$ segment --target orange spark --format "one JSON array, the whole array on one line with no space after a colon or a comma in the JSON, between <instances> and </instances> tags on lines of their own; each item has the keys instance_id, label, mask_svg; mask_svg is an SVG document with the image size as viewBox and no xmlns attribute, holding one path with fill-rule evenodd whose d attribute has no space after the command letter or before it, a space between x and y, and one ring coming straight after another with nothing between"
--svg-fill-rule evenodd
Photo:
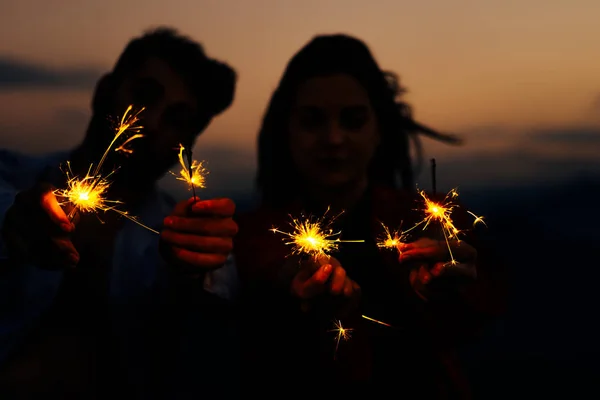
<instances>
[{"instance_id":1,"label":"orange spark","mask_svg":"<svg viewBox=\"0 0 600 400\"><path fill-rule=\"evenodd\" d=\"M364 240L340 240L341 232L336 232L330 227L338 216L342 213L328 220L324 217L320 219L305 218L301 219L296 219L290 216L292 219L290 225L292 228L292 232L286 232L272 227L271 232L282 234L292 239L284 243L293 247L291 254L304 254L312 256L327 255L339 248L339 244L352 242L357 243L364 242ZM325 214L330 210L328 208Z\"/></svg>"},{"instance_id":2,"label":"orange spark","mask_svg":"<svg viewBox=\"0 0 600 400\"><path fill-rule=\"evenodd\" d=\"M181 167L179 174L171 173L173 175L179 180L186 182L189 186L190 190L196 187L201 188L205 188L205 179L208 172L204 166L204 162L199 162L194 159L188 167L186 164L184 158L185 147L180 143L179 154L178 156Z\"/></svg>"},{"instance_id":3,"label":"orange spark","mask_svg":"<svg viewBox=\"0 0 600 400\"><path fill-rule=\"evenodd\" d=\"M463 233L455 226L451 216L453 211L457 205L454 201L458 197L458 193L456 189L452 189L446 196L442 202L436 202L430 199L422 189L418 192L424 202L424 208L425 218L403 233L405 234L421 225L424 231L431 223L437 223L441 228L451 259L450 263L453 265L457 264L452 252L450 244L451 239L460 242L459 235ZM479 223L485 224L482 217L476 215L469 211L468 213L475 218L473 226Z\"/></svg>"},{"instance_id":4,"label":"orange spark","mask_svg":"<svg viewBox=\"0 0 600 400\"><path fill-rule=\"evenodd\" d=\"M118 147L114 150L129 153L133 152L125 146L136 138L144 137L139 132L143 127L136 125L139 120L139 114L145 109L143 108L133 114L129 114L133 107L131 104L126 110L121 119L119 124L115 127L115 136L104 153L101 159L92 172L92 163L83 179L73 175L69 161L67 161L67 169L65 172L67 179L67 189L59 189L54 192L56 196L66 199L66 202L73 204L73 208L69 214L71 220L77 210L87 213L96 213L109 211L113 211L143 227L157 234L159 232L141 223L133 216L124 211L118 210L116 206L123 203L117 201L113 201L106 198L106 194L110 186L108 179L115 171L115 169L105 176L100 175L101 169L110 151L120 137L124 137L129 133L134 132L135 134L127 139Z\"/></svg>"},{"instance_id":5,"label":"orange spark","mask_svg":"<svg viewBox=\"0 0 600 400\"><path fill-rule=\"evenodd\" d=\"M385 224L381 223L384 230L384 232L377 241L377 246L381 248L392 249L397 249L398 245L402 243L406 236L405 237L404 233L400 230L391 231Z\"/></svg>"},{"instance_id":6,"label":"orange spark","mask_svg":"<svg viewBox=\"0 0 600 400\"><path fill-rule=\"evenodd\" d=\"M340 320L336 320L338 321L334 321L335 329L328 331L331 332L336 332L337 334L335 339L336 343L336 345L334 355L334 360L337 354L340 342L342 340L346 341L350 339L352 330L354 329L348 328L344 328Z\"/></svg>"}]
</instances>

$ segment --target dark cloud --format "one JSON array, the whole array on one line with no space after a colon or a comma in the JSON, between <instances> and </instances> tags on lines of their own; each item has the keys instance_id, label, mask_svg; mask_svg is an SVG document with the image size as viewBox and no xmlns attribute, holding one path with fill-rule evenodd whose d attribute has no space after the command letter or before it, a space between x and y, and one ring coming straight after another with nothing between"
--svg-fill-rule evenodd
<instances>
[{"instance_id":1,"label":"dark cloud","mask_svg":"<svg viewBox=\"0 0 600 400\"><path fill-rule=\"evenodd\" d=\"M27 61L21 60L0 55L0 90L8 90L28 88L54 88L77 89L92 89L101 75L101 70L97 68L74 67L57 69Z\"/></svg>"},{"instance_id":2,"label":"dark cloud","mask_svg":"<svg viewBox=\"0 0 600 400\"><path fill-rule=\"evenodd\" d=\"M39 121L34 119L17 124L0 121L0 148L7 148L28 153L40 154L68 149L78 143L82 139L90 117L90 112L82 108L60 108L55 111L49 120L45 120Z\"/></svg>"},{"instance_id":3,"label":"dark cloud","mask_svg":"<svg viewBox=\"0 0 600 400\"><path fill-rule=\"evenodd\" d=\"M534 140L544 143L555 144L582 145L600 145L600 128L595 128L590 128L555 129L546 130L542 130L532 133L529 137Z\"/></svg>"}]
</instances>

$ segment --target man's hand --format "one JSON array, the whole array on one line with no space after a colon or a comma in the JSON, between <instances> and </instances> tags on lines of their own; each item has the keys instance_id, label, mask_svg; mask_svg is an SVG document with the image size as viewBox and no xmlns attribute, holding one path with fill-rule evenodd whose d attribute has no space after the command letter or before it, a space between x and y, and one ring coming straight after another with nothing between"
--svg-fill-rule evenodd
<instances>
[{"instance_id":1,"label":"man's hand","mask_svg":"<svg viewBox=\"0 0 600 400\"><path fill-rule=\"evenodd\" d=\"M205 272L222 267L233 248L233 238L239 229L233 219L235 204L232 200L225 198L202 200L192 198L177 204L173 212L164 221L164 227L161 233L161 252L164 258L181 272L196 278L202 276Z\"/></svg>"},{"instance_id":2,"label":"man's hand","mask_svg":"<svg viewBox=\"0 0 600 400\"><path fill-rule=\"evenodd\" d=\"M53 187L47 184L38 184L31 189L21 192L16 196L13 204L6 213L4 223L2 227L2 235L11 259L19 263L31 263L41 268L48 269L58 269L76 266L79 261L79 255L70 238L70 234L74 231L75 226L68 218L54 194Z\"/></svg>"}]
</instances>

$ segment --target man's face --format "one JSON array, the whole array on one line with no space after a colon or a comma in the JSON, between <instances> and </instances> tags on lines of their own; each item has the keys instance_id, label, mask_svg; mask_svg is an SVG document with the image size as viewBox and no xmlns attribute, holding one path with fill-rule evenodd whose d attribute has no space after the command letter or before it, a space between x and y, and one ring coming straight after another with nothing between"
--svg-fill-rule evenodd
<instances>
[{"instance_id":1,"label":"man's face","mask_svg":"<svg viewBox=\"0 0 600 400\"><path fill-rule=\"evenodd\" d=\"M130 147L134 153L123 157L117 164L121 166L119 174L134 182L153 182L158 179L176 162L180 143L187 147L193 143L199 129L200 112L197 99L182 77L165 62L157 58L147 60L137 72L125 78L115 94L115 118L120 116L130 104L136 109L146 108L141 114L139 123L143 128L141 132L145 137L133 141Z\"/></svg>"}]
</instances>

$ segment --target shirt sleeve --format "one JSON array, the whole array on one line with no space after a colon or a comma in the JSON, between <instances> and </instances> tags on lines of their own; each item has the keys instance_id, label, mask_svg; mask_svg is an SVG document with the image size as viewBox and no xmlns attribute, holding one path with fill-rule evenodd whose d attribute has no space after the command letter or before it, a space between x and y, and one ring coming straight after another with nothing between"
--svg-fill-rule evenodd
<instances>
[{"instance_id":1,"label":"shirt sleeve","mask_svg":"<svg viewBox=\"0 0 600 400\"><path fill-rule=\"evenodd\" d=\"M239 286L239 281L237 273L237 269L234 255L230 254L228 257L224 266L218 269L208 272L205 276L203 286L204 290L228 301L234 301L237 297Z\"/></svg>"},{"instance_id":2,"label":"shirt sleeve","mask_svg":"<svg viewBox=\"0 0 600 400\"><path fill-rule=\"evenodd\" d=\"M36 322L42 313L52 302L58 290L62 277L62 271L51 271L43 270L31 265L22 265L18 267L9 267L7 250L3 238L0 237L0 363L1 365L20 343L27 332L29 327ZM14 202L18 189L0 176L0 225L3 225L6 212Z\"/></svg>"}]
</instances>

